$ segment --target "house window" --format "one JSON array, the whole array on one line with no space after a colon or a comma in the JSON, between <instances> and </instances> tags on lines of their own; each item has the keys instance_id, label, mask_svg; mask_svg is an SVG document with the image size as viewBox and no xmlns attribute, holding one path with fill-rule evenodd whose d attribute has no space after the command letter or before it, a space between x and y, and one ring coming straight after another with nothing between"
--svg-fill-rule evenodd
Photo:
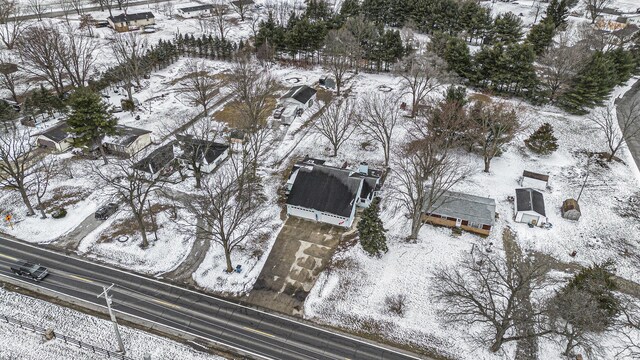
<instances>
[{"instance_id":1,"label":"house window","mask_svg":"<svg viewBox=\"0 0 640 360\"><path fill-rule=\"evenodd\" d=\"M470 223L466 220L462 220L461 225L466 226Z\"/></svg>"},{"instance_id":2,"label":"house window","mask_svg":"<svg viewBox=\"0 0 640 360\"><path fill-rule=\"evenodd\" d=\"M482 225L482 229L485 230L491 230L491 226L489 225Z\"/></svg>"}]
</instances>

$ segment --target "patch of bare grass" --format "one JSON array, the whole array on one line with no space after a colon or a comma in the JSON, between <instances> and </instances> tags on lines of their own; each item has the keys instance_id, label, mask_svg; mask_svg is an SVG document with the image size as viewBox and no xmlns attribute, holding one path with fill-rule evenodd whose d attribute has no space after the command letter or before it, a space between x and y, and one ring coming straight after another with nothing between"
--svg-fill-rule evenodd
<instances>
[{"instance_id":1,"label":"patch of bare grass","mask_svg":"<svg viewBox=\"0 0 640 360\"><path fill-rule=\"evenodd\" d=\"M56 208L67 208L74 205L87 198L92 192L92 190L87 188L81 188L70 186L61 186L50 191L50 197L42 202L43 206L47 209Z\"/></svg>"}]
</instances>

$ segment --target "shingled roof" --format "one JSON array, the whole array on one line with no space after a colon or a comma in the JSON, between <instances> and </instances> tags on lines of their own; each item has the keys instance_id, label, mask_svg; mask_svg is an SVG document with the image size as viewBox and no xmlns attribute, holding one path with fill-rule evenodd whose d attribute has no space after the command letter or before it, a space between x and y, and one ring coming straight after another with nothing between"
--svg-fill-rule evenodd
<instances>
[{"instance_id":1,"label":"shingled roof","mask_svg":"<svg viewBox=\"0 0 640 360\"><path fill-rule=\"evenodd\" d=\"M176 137L183 152L179 157L183 159L191 159L192 154L196 154L197 159L201 159L204 158L208 164L213 162L226 151L229 147L228 145L200 139L196 139L192 137L183 135L177 135Z\"/></svg>"},{"instance_id":2,"label":"shingled roof","mask_svg":"<svg viewBox=\"0 0 640 360\"><path fill-rule=\"evenodd\" d=\"M151 131L143 129L135 128L121 125L117 125L116 128L115 134L106 137L103 142L112 144L116 145L129 146L141 136L147 134L151 133Z\"/></svg>"},{"instance_id":3,"label":"shingled roof","mask_svg":"<svg viewBox=\"0 0 640 360\"><path fill-rule=\"evenodd\" d=\"M516 189L516 211L532 211L537 213L543 216L546 216L543 194L541 192L534 190L530 188L523 188L519 189Z\"/></svg>"},{"instance_id":4,"label":"shingled roof","mask_svg":"<svg viewBox=\"0 0 640 360\"><path fill-rule=\"evenodd\" d=\"M350 176L349 172L341 169L323 166L314 166L310 167L300 167L287 200L287 204L312 209L345 217L351 216L353 206L359 195L360 184L363 182L363 178Z\"/></svg>"},{"instance_id":5,"label":"shingled roof","mask_svg":"<svg viewBox=\"0 0 640 360\"><path fill-rule=\"evenodd\" d=\"M66 122L60 122L54 126L47 129L37 134L37 135L41 135L55 142L60 142L70 137L69 128Z\"/></svg>"},{"instance_id":6,"label":"shingled roof","mask_svg":"<svg viewBox=\"0 0 640 360\"><path fill-rule=\"evenodd\" d=\"M422 211L427 214L434 214L468 221L473 223L485 225L494 225L496 204L494 199L486 197L481 197L458 192L446 191L427 209L424 203Z\"/></svg>"},{"instance_id":7,"label":"shingled roof","mask_svg":"<svg viewBox=\"0 0 640 360\"><path fill-rule=\"evenodd\" d=\"M174 143L170 143L160 147L156 149L147 156L133 165L133 168L139 170L152 174L154 174L160 171L175 159L173 149Z\"/></svg>"},{"instance_id":8,"label":"shingled roof","mask_svg":"<svg viewBox=\"0 0 640 360\"><path fill-rule=\"evenodd\" d=\"M133 21L145 19L154 18L154 16L152 12L144 12L140 13L126 14L125 13L115 16L110 16L109 19L114 23L123 23L129 21Z\"/></svg>"},{"instance_id":9,"label":"shingled roof","mask_svg":"<svg viewBox=\"0 0 640 360\"><path fill-rule=\"evenodd\" d=\"M301 103L306 104L318 91L306 85L296 86L291 88L282 98L292 98Z\"/></svg>"}]
</instances>

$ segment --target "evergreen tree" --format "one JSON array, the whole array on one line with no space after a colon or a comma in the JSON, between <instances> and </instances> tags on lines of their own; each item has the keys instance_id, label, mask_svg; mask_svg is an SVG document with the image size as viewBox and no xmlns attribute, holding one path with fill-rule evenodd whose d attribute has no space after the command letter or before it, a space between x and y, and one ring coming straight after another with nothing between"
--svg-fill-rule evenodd
<instances>
[{"instance_id":1,"label":"evergreen tree","mask_svg":"<svg viewBox=\"0 0 640 360\"><path fill-rule=\"evenodd\" d=\"M358 16L356 15L360 14L361 8L359 2L359 0L344 0L341 6L340 11L340 18L341 16L343 23L348 18Z\"/></svg>"},{"instance_id":2,"label":"evergreen tree","mask_svg":"<svg viewBox=\"0 0 640 360\"><path fill-rule=\"evenodd\" d=\"M574 114L587 114L586 108L591 108L602 105L612 89L618 83L619 79L616 73L616 66L611 58L600 51L595 52L590 61L575 77L570 88L559 100L559 105L565 110Z\"/></svg>"},{"instance_id":3,"label":"evergreen tree","mask_svg":"<svg viewBox=\"0 0 640 360\"><path fill-rule=\"evenodd\" d=\"M620 312L620 303L613 291L617 290L617 286L613 278L615 271L612 261L608 261L601 264L596 264L583 269L578 273L574 277L565 287L563 291L570 289L576 289L590 294L596 298L599 304L599 308L606 311L610 317L609 320L613 321L615 316Z\"/></svg>"},{"instance_id":4,"label":"evergreen tree","mask_svg":"<svg viewBox=\"0 0 640 360\"><path fill-rule=\"evenodd\" d=\"M86 88L79 88L72 96L70 100L71 112L67 120L70 132L74 134L74 138L77 145L82 146L90 146L99 148L106 165L108 162L102 141L106 135L112 135L116 133L117 120L109 112L107 106L102 100L100 95Z\"/></svg>"},{"instance_id":5,"label":"evergreen tree","mask_svg":"<svg viewBox=\"0 0 640 360\"><path fill-rule=\"evenodd\" d=\"M363 212L361 220L357 223L357 228L359 235L360 243L364 250L370 255L379 257L388 251L386 240L385 230L382 222L379 216L379 198L374 198L370 205Z\"/></svg>"},{"instance_id":6,"label":"evergreen tree","mask_svg":"<svg viewBox=\"0 0 640 360\"><path fill-rule=\"evenodd\" d=\"M25 102L26 111L29 115L36 116L45 113L49 116L53 116L54 111L63 112L67 109L66 108L62 100L58 96L54 95L41 84L38 90L33 91Z\"/></svg>"},{"instance_id":7,"label":"evergreen tree","mask_svg":"<svg viewBox=\"0 0 640 360\"><path fill-rule=\"evenodd\" d=\"M553 23L555 28L564 28L567 22L567 18L569 14L567 3L567 0L551 0L546 10L546 15L544 20L549 19Z\"/></svg>"},{"instance_id":8,"label":"evergreen tree","mask_svg":"<svg viewBox=\"0 0 640 360\"><path fill-rule=\"evenodd\" d=\"M507 12L499 15L495 18L493 28L491 32L491 41L494 43L504 43L508 44L517 42L522 38L523 30L522 20L517 16L511 12Z\"/></svg>"},{"instance_id":9,"label":"evergreen tree","mask_svg":"<svg viewBox=\"0 0 640 360\"><path fill-rule=\"evenodd\" d=\"M0 100L0 121L5 132L8 132L9 127L18 116L18 112L8 103L6 101Z\"/></svg>"},{"instance_id":10,"label":"evergreen tree","mask_svg":"<svg viewBox=\"0 0 640 360\"><path fill-rule=\"evenodd\" d=\"M558 147L557 142L557 138L553 134L553 130L552 126L548 123L544 123L524 141L526 146L534 152L538 154L544 155L548 155L554 152Z\"/></svg>"},{"instance_id":11,"label":"evergreen tree","mask_svg":"<svg viewBox=\"0 0 640 360\"><path fill-rule=\"evenodd\" d=\"M449 70L453 71L463 78L467 78L470 76L471 62L471 57L469 47L465 41L457 37L452 37L447 41L443 58L448 63Z\"/></svg>"},{"instance_id":12,"label":"evergreen tree","mask_svg":"<svg viewBox=\"0 0 640 360\"><path fill-rule=\"evenodd\" d=\"M552 43L555 31L555 26L553 22L550 18L545 18L539 23L533 26L527 36L526 41L532 45L536 55L541 55Z\"/></svg>"}]
</instances>

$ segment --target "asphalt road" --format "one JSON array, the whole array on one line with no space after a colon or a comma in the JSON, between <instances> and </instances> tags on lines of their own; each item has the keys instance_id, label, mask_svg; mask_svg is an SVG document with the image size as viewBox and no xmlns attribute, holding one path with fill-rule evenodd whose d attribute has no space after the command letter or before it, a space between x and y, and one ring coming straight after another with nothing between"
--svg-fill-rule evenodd
<instances>
[{"instance_id":1,"label":"asphalt road","mask_svg":"<svg viewBox=\"0 0 640 360\"><path fill-rule=\"evenodd\" d=\"M48 268L51 274L37 285L102 306L105 300L96 296L102 292L102 286L115 285L111 292L116 313L124 313L167 326L194 336L223 344L250 354L257 359L299 360L314 359L373 359L396 360L417 359L419 358L377 345L239 305L162 282L41 248L28 244L0 237L0 278L4 276L18 278L9 269L10 264L18 259L36 262ZM33 283L30 279L19 278Z\"/></svg>"}]
</instances>

